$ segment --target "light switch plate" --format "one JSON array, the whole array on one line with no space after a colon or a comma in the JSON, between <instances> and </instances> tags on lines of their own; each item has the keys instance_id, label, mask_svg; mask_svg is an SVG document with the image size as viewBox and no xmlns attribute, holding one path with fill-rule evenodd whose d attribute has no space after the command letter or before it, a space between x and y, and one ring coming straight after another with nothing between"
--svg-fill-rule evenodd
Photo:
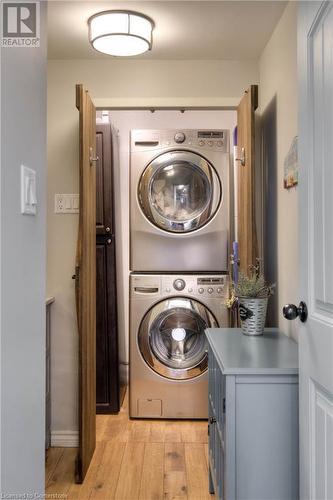
<instances>
[{"instance_id":1,"label":"light switch plate","mask_svg":"<svg viewBox=\"0 0 333 500\"><path fill-rule=\"evenodd\" d=\"M36 215L37 209L37 186L36 171L21 164L21 213L28 215Z\"/></svg>"},{"instance_id":2,"label":"light switch plate","mask_svg":"<svg viewBox=\"0 0 333 500\"><path fill-rule=\"evenodd\" d=\"M79 194L55 194L55 206L54 210L56 214L72 214L79 213Z\"/></svg>"}]
</instances>

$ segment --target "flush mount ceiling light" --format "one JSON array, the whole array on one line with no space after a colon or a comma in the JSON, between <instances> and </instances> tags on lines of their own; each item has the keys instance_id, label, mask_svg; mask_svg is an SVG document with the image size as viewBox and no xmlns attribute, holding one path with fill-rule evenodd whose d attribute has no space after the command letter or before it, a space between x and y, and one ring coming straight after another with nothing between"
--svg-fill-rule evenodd
<instances>
[{"instance_id":1,"label":"flush mount ceiling light","mask_svg":"<svg viewBox=\"0 0 333 500\"><path fill-rule=\"evenodd\" d=\"M153 21L148 17L142 14L136 12L121 10L111 10L98 13L92 16L88 19L89 33L89 40L94 49L103 53L114 56L134 56L145 52L152 49L152 33L154 26Z\"/></svg>"}]
</instances>

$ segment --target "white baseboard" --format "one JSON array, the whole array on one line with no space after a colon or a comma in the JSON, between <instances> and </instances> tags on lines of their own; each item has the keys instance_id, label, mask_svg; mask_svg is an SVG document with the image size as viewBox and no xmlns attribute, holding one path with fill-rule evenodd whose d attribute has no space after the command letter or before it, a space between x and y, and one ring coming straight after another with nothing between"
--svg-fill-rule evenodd
<instances>
[{"instance_id":1,"label":"white baseboard","mask_svg":"<svg viewBox=\"0 0 333 500\"><path fill-rule=\"evenodd\" d=\"M79 443L79 435L78 431L51 431L51 447L78 447Z\"/></svg>"}]
</instances>

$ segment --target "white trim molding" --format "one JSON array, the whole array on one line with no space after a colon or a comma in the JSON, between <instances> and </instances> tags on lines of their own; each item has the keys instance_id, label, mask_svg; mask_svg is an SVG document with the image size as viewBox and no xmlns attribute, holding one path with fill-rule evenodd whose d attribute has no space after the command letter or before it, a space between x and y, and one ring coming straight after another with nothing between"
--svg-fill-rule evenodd
<instances>
[{"instance_id":1,"label":"white trim molding","mask_svg":"<svg viewBox=\"0 0 333 500\"><path fill-rule=\"evenodd\" d=\"M51 434L51 447L78 447L79 443L79 432L77 431L52 431Z\"/></svg>"}]
</instances>

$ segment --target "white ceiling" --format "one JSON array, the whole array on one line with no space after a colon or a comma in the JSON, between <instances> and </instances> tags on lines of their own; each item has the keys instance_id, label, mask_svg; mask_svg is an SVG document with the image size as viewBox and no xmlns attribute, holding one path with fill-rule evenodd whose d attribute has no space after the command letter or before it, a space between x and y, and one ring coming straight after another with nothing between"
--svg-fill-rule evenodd
<instances>
[{"instance_id":1,"label":"white ceiling","mask_svg":"<svg viewBox=\"0 0 333 500\"><path fill-rule=\"evenodd\" d=\"M172 1L129 1L108 2L92 1L88 2L76 1L60 1L54 0L48 3L48 50L50 59L77 59L110 58L93 50L88 41L87 19L93 14L107 9L126 9L135 10L151 17L155 23L152 51L136 57L142 59L176 59L180 60L191 59L230 59L254 59L258 58L270 37L286 5L286 1Z\"/></svg>"}]
</instances>

